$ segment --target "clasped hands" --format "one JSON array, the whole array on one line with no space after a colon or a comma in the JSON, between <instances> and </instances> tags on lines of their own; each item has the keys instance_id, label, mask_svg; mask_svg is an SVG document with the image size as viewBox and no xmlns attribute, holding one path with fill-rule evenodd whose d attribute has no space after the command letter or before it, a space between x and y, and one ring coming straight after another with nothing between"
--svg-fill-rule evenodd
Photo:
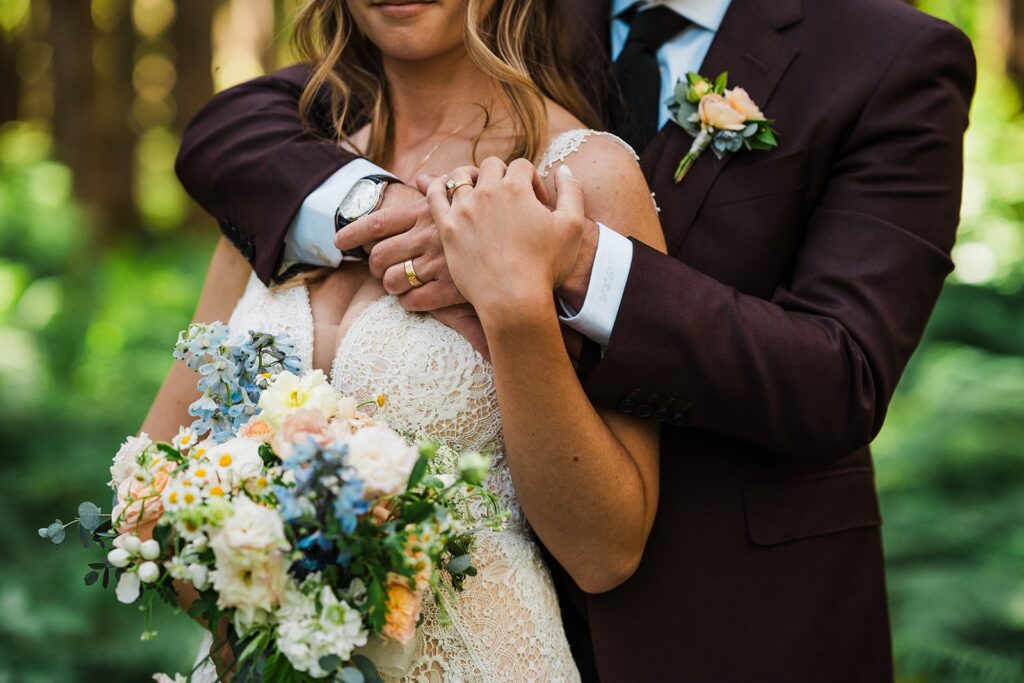
<instances>
[{"instance_id":1,"label":"clasped hands","mask_svg":"<svg viewBox=\"0 0 1024 683\"><path fill-rule=\"evenodd\" d=\"M555 172L555 197L553 203L533 164L522 158L507 165L497 158L487 158L478 167L461 167L442 177L417 179L417 189L397 184L389 187L382 208L338 231L334 242L339 249L367 248L371 273L382 281L386 291L397 296L405 310L428 312L460 333L486 355L485 323L490 320L514 323L518 317L535 315L552 308L554 292L579 308L586 292L597 241L597 226L585 217L583 188L566 165ZM406 264L410 260L415 278L408 277Z\"/></svg>"}]
</instances>

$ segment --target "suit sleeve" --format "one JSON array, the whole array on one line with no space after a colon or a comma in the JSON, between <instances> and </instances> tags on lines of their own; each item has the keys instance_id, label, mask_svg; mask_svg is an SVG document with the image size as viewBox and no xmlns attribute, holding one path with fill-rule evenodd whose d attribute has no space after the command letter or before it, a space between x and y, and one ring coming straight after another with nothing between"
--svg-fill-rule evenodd
<instances>
[{"instance_id":1,"label":"suit sleeve","mask_svg":"<svg viewBox=\"0 0 1024 683\"><path fill-rule=\"evenodd\" d=\"M304 199L340 168L356 158L333 142L325 124L306 126L298 115L298 101L309 75L307 66L297 65L242 84L217 94L190 122L184 133L175 168L184 188L203 208L217 219L223 232L250 262L265 284L273 277L281 258L285 236Z\"/></svg>"},{"instance_id":2,"label":"suit sleeve","mask_svg":"<svg viewBox=\"0 0 1024 683\"><path fill-rule=\"evenodd\" d=\"M720 433L787 457L814 462L832 462L869 443L881 427L891 395L922 333L952 264L949 256L958 226L963 166L962 145L976 68L970 43L957 29L935 24L909 42L889 67L840 152L823 197L805 228L805 240L789 281L779 286L769 300L746 295L670 257L636 242L632 266L612 336L603 356L583 381L594 402L681 425Z\"/></svg>"}]
</instances>

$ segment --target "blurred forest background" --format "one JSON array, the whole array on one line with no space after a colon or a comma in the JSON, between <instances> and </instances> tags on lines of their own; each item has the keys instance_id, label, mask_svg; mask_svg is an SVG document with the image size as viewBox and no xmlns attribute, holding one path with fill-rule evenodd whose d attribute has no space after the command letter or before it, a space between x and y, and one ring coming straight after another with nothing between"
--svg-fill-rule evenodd
<instances>
[{"instance_id":1,"label":"blurred forest background","mask_svg":"<svg viewBox=\"0 0 1024 683\"><path fill-rule=\"evenodd\" d=\"M69 542L57 552L36 535L36 528L62 514L67 520L82 499L107 505L106 466L124 435L136 431L171 361L169 353L178 330L188 324L217 231L213 222L189 202L171 168L183 125L212 93L290 62L287 22L299 0L0 0L0 349L0 458L0 548L6 548L0 567L0 681L146 681L152 671L187 671L200 633L184 616L158 609L155 641L141 643L142 615L82 581L84 562L98 558ZM921 349L910 364L875 450L884 517L896 656L902 682L1024 681L1024 67L1024 0L920 0L921 8L957 24L974 38L981 73L967 148L967 180L956 265Z\"/></svg>"}]
</instances>

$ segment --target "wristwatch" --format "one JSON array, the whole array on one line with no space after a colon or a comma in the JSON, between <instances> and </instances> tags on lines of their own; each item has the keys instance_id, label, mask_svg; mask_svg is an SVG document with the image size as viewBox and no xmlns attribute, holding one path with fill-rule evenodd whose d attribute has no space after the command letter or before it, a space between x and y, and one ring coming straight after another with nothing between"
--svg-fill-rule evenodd
<instances>
[{"instance_id":1,"label":"wristwatch","mask_svg":"<svg viewBox=\"0 0 1024 683\"><path fill-rule=\"evenodd\" d=\"M337 231L378 209L382 203L387 185L400 182L395 177L384 175L371 175L357 180L339 204L335 214L335 227Z\"/></svg>"}]
</instances>

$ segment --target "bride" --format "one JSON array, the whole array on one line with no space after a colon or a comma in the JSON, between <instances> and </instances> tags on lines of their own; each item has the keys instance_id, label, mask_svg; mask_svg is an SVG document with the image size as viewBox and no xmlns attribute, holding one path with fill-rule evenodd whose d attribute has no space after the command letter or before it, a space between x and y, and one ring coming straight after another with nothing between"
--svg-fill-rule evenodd
<instances>
[{"instance_id":1,"label":"bride","mask_svg":"<svg viewBox=\"0 0 1024 683\"><path fill-rule=\"evenodd\" d=\"M415 681L570 681L579 679L562 627L556 595L537 538L586 592L608 591L626 580L638 566L655 514L658 492L658 435L656 425L591 405L573 371L579 341L559 328L557 303L550 294L566 275L536 268L529 257L504 252L499 232L531 218L509 210L507 225L495 226L492 260L463 258L466 241L483 237L459 233L458 213L487 200L488 185L517 182L541 196L555 198L559 226L579 230L585 215L610 226L631 226L631 236L663 250L657 212L633 151L615 137L586 128L596 119L554 48L562 39L550 0L310 0L296 25L298 42L316 69L303 102L329 102L334 131L351 131L337 140L413 185L421 175L450 176L458 186L446 192L442 180L431 187L431 211L440 227L454 282L475 307L473 322L486 339L480 350L433 317L407 313L361 262L303 273L269 289L250 273L248 264L222 239L215 252L196 314L197 321L228 320L232 329L288 333L296 342L304 369L321 368L338 390L361 399L386 394L382 417L401 432L430 436L454 448L488 450L494 454L490 483L513 513L508 527L480 537L475 555L479 570L450 610L451 626L442 626L436 609L427 608L415 650L382 667L385 678ZM178 425L188 423L187 407L195 396L194 376L178 365L167 378L143 427L151 434L169 439ZM192 680L215 680L217 673L206 664Z\"/></svg>"}]
</instances>

